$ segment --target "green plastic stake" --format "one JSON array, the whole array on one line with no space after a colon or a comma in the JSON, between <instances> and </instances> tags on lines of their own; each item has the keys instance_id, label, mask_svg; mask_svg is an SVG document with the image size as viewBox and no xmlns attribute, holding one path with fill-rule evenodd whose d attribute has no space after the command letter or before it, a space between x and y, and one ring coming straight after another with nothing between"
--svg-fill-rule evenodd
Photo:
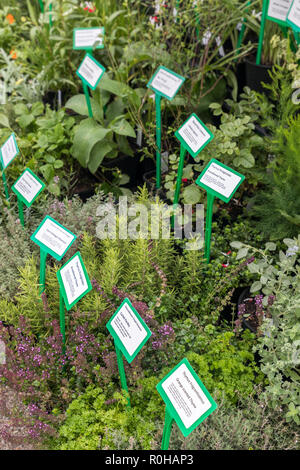
<instances>
[{"instance_id":1,"label":"green plastic stake","mask_svg":"<svg viewBox=\"0 0 300 470\"><path fill-rule=\"evenodd\" d=\"M206 212L205 231L205 251L204 255L207 262L208 264L210 261L210 253L211 241L212 223L213 211L213 207L215 196L207 191L207 208Z\"/></svg>"},{"instance_id":2,"label":"green plastic stake","mask_svg":"<svg viewBox=\"0 0 300 470\"><path fill-rule=\"evenodd\" d=\"M63 343L63 354L65 354L65 344L66 340L65 331L65 307L64 300L61 289L59 289L59 295L60 313L60 330L62 335Z\"/></svg>"},{"instance_id":3,"label":"green plastic stake","mask_svg":"<svg viewBox=\"0 0 300 470\"><path fill-rule=\"evenodd\" d=\"M176 185L174 198L173 205L175 211L179 200L181 186L182 182L182 178L184 165L185 156L187 151L181 143L180 150L180 155L178 168ZM172 227L174 227L174 215L172 215L171 222Z\"/></svg>"},{"instance_id":4,"label":"green plastic stake","mask_svg":"<svg viewBox=\"0 0 300 470\"><path fill-rule=\"evenodd\" d=\"M260 65L261 63L262 50L263 46L265 27L269 3L269 0L263 0L263 6L261 22L261 26L260 30L258 47L256 59L256 65Z\"/></svg>"},{"instance_id":5,"label":"green plastic stake","mask_svg":"<svg viewBox=\"0 0 300 470\"><path fill-rule=\"evenodd\" d=\"M89 93L88 86L83 82L82 81L83 87L83 88L85 96L88 109L89 117L93 118L93 114L91 105Z\"/></svg>"},{"instance_id":6,"label":"green plastic stake","mask_svg":"<svg viewBox=\"0 0 300 470\"><path fill-rule=\"evenodd\" d=\"M49 25L50 29L51 29L53 25L52 18L52 13L51 15L52 9L52 3L50 3L49 8Z\"/></svg>"},{"instance_id":7,"label":"green plastic stake","mask_svg":"<svg viewBox=\"0 0 300 470\"><path fill-rule=\"evenodd\" d=\"M169 448L169 444L172 427L172 425L174 420L173 418L168 411L168 409L166 406L165 415L165 422L164 426L162 439L161 450L168 450Z\"/></svg>"},{"instance_id":8,"label":"green plastic stake","mask_svg":"<svg viewBox=\"0 0 300 470\"><path fill-rule=\"evenodd\" d=\"M157 146L156 155L156 188L160 190L161 184L161 95L155 93L156 118L156 148Z\"/></svg>"},{"instance_id":9,"label":"green plastic stake","mask_svg":"<svg viewBox=\"0 0 300 470\"><path fill-rule=\"evenodd\" d=\"M127 407L130 408L131 408L131 406L128 389L126 378L122 354L121 350L118 347L115 342L115 346L117 358L118 367L120 376L121 384L122 389L126 392L127 400Z\"/></svg>"},{"instance_id":10,"label":"green plastic stake","mask_svg":"<svg viewBox=\"0 0 300 470\"><path fill-rule=\"evenodd\" d=\"M24 206L22 201L18 196L17 201L18 199L18 205L19 217L22 227L24 228L25 225L24 220L24 213L23 206Z\"/></svg>"},{"instance_id":11,"label":"green plastic stake","mask_svg":"<svg viewBox=\"0 0 300 470\"><path fill-rule=\"evenodd\" d=\"M45 290L46 268L46 264L47 252L45 252L41 247L40 249L40 294L42 294Z\"/></svg>"},{"instance_id":12,"label":"green plastic stake","mask_svg":"<svg viewBox=\"0 0 300 470\"><path fill-rule=\"evenodd\" d=\"M40 8L42 13L44 13L44 4L42 0L39 0Z\"/></svg>"},{"instance_id":13,"label":"green plastic stake","mask_svg":"<svg viewBox=\"0 0 300 470\"><path fill-rule=\"evenodd\" d=\"M180 155L178 169L177 176L176 187L175 192L173 205L175 206L178 204L181 186L182 180L183 171L184 163L185 156L187 151L186 148L185 149L181 143L180 150Z\"/></svg>"},{"instance_id":14,"label":"green plastic stake","mask_svg":"<svg viewBox=\"0 0 300 470\"><path fill-rule=\"evenodd\" d=\"M10 197L9 194L7 182L5 172L2 166L1 165L2 175L3 183L4 187L5 195L8 202L9 202Z\"/></svg>"}]
</instances>

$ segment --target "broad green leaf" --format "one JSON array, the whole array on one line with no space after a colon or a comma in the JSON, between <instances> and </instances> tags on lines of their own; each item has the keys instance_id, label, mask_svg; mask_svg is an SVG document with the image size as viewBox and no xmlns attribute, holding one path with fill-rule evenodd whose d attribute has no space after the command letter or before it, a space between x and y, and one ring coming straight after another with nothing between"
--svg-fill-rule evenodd
<instances>
[{"instance_id":1,"label":"broad green leaf","mask_svg":"<svg viewBox=\"0 0 300 470\"><path fill-rule=\"evenodd\" d=\"M35 119L33 115L32 114L28 114L26 115L22 115L18 120L18 122L21 128L25 128L29 126Z\"/></svg>"},{"instance_id":2,"label":"broad green leaf","mask_svg":"<svg viewBox=\"0 0 300 470\"><path fill-rule=\"evenodd\" d=\"M82 121L76 129L74 137L73 145L71 149L72 154L79 162L85 169L88 165L89 161L91 152L93 148L98 142L103 140L111 131L110 129L106 129L102 127L92 118L89 118Z\"/></svg>"},{"instance_id":3,"label":"broad green leaf","mask_svg":"<svg viewBox=\"0 0 300 470\"><path fill-rule=\"evenodd\" d=\"M77 114L85 116L89 116L88 109L85 96L84 94L77 94L79 95L75 95L68 100L65 106L66 109L70 109L77 113ZM93 98L90 98L91 105L94 118L100 121L102 121L103 115L102 110L100 110L99 105Z\"/></svg>"},{"instance_id":4,"label":"broad green leaf","mask_svg":"<svg viewBox=\"0 0 300 470\"><path fill-rule=\"evenodd\" d=\"M114 148L112 144L109 142L103 141L105 142L101 141L97 143L96 143L92 149L90 153L90 155L88 165L88 169L94 174L97 170L101 164L105 156Z\"/></svg>"},{"instance_id":5,"label":"broad green leaf","mask_svg":"<svg viewBox=\"0 0 300 470\"><path fill-rule=\"evenodd\" d=\"M116 133L120 135L129 136L135 138L136 136L135 130L133 128L130 123L123 118L122 118L110 126L112 130Z\"/></svg>"},{"instance_id":6,"label":"broad green leaf","mask_svg":"<svg viewBox=\"0 0 300 470\"><path fill-rule=\"evenodd\" d=\"M184 188L183 193L182 192L184 201L187 204L194 204L198 203L201 199L201 192L199 188L194 184L192 184Z\"/></svg>"}]
</instances>

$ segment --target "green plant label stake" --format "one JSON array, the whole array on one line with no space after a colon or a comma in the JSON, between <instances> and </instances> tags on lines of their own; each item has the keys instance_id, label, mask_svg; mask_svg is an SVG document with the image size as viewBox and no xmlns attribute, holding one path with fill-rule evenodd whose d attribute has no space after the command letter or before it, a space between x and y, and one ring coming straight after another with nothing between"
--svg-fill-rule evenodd
<instances>
[{"instance_id":1,"label":"green plant label stake","mask_svg":"<svg viewBox=\"0 0 300 470\"><path fill-rule=\"evenodd\" d=\"M44 189L45 185L31 170L27 168L17 180L12 187L12 191L17 195L20 221L24 228L24 218L23 205L30 207L37 198L43 189Z\"/></svg>"},{"instance_id":2,"label":"green plant label stake","mask_svg":"<svg viewBox=\"0 0 300 470\"><path fill-rule=\"evenodd\" d=\"M287 16L287 21L288 25L292 27L293 31L297 33L295 35L297 43L299 44L300 23L300 1L298 0L294 0L291 6Z\"/></svg>"},{"instance_id":3,"label":"green plant label stake","mask_svg":"<svg viewBox=\"0 0 300 470\"><path fill-rule=\"evenodd\" d=\"M65 306L68 311L85 295L93 289L87 272L81 256L80 252L76 252L58 271L57 276L60 288L60 328L63 340L63 354L65 351L65 342L66 338L65 333Z\"/></svg>"},{"instance_id":4,"label":"green plant label stake","mask_svg":"<svg viewBox=\"0 0 300 470\"><path fill-rule=\"evenodd\" d=\"M163 66L159 66L158 68L147 85L148 88L152 89L155 93L156 121L156 188L160 190L161 184L161 150L162 152L161 143L161 96L171 101L176 95L185 80L185 78L179 75Z\"/></svg>"},{"instance_id":5,"label":"green plant label stake","mask_svg":"<svg viewBox=\"0 0 300 470\"><path fill-rule=\"evenodd\" d=\"M44 5L43 0L39 0L39 2L40 8L42 13L44 13Z\"/></svg>"},{"instance_id":6,"label":"green plant label stake","mask_svg":"<svg viewBox=\"0 0 300 470\"><path fill-rule=\"evenodd\" d=\"M106 69L89 53L87 53L84 58L76 73L82 81L89 114L89 117L93 117L92 109L90 101L89 92L88 88L95 90Z\"/></svg>"},{"instance_id":7,"label":"green plant label stake","mask_svg":"<svg viewBox=\"0 0 300 470\"><path fill-rule=\"evenodd\" d=\"M13 160L19 153L19 150L14 133L13 132L0 149L0 159L2 175L3 182L5 193L5 195L8 202L9 200L9 194L7 182L5 172L5 170Z\"/></svg>"},{"instance_id":8,"label":"green plant label stake","mask_svg":"<svg viewBox=\"0 0 300 470\"><path fill-rule=\"evenodd\" d=\"M210 130L206 127L194 112L175 133L175 135L181 144L180 151L180 156L177 177L174 199L173 206L175 211L179 200L185 156L187 150L193 158L196 158L205 147L214 137Z\"/></svg>"},{"instance_id":9,"label":"green plant label stake","mask_svg":"<svg viewBox=\"0 0 300 470\"><path fill-rule=\"evenodd\" d=\"M163 433L161 449L168 450L173 420L177 423L178 427L185 437L188 435L217 408L217 405L188 361L185 357L156 387L166 405L165 422Z\"/></svg>"},{"instance_id":10,"label":"green plant label stake","mask_svg":"<svg viewBox=\"0 0 300 470\"><path fill-rule=\"evenodd\" d=\"M124 390L128 401L126 406L130 407L130 401L122 355L124 355L128 363L131 363L152 334L149 328L133 306L128 298L126 298L106 325L114 340L120 377L122 389Z\"/></svg>"},{"instance_id":11,"label":"green plant label stake","mask_svg":"<svg viewBox=\"0 0 300 470\"><path fill-rule=\"evenodd\" d=\"M205 252L204 256L208 264L210 260L211 231L212 227L213 206L215 197L217 197L227 204L246 177L215 159L212 159L204 169L203 171L196 181L199 186L206 190L207 194L207 206L205 226Z\"/></svg>"},{"instance_id":12,"label":"green plant label stake","mask_svg":"<svg viewBox=\"0 0 300 470\"><path fill-rule=\"evenodd\" d=\"M104 27L95 27L93 28L75 28L73 31L73 50L85 50L91 52L95 49L104 49L104 37L105 31Z\"/></svg>"},{"instance_id":13,"label":"green plant label stake","mask_svg":"<svg viewBox=\"0 0 300 470\"><path fill-rule=\"evenodd\" d=\"M56 260L60 261L74 242L77 237L70 231L49 216L46 216L34 233L32 234L31 239L33 241L40 247L40 295L45 289L46 265L46 259L48 254L52 255Z\"/></svg>"}]
</instances>

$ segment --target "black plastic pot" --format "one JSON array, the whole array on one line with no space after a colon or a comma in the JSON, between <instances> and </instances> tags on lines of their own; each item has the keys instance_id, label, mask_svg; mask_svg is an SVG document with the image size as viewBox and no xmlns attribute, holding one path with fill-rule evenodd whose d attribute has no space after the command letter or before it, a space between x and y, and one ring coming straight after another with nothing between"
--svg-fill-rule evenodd
<instances>
[{"instance_id":1,"label":"black plastic pot","mask_svg":"<svg viewBox=\"0 0 300 470\"><path fill-rule=\"evenodd\" d=\"M136 181L138 165L138 158L125 155L122 155L113 159L103 159L102 165L104 168L113 170L114 168L118 168L123 174L127 174L131 181L127 184L131 187L136 187ZM95 173L97 178L97 174L100 175L99 170ZM109 175L107 175L107 179L110 179Z\"/></svg>"},{"instance_id":2,"label":"black plastic pot","mask_svg":"<svg viewBox=\"0 0 300 470\"><path fill-rule=\"evenodd\" d=\"M259 65L246 59L245 62L245 86L247 86L253 90L262 93L267 93L267 90L262 86L262 82L268 84L272 81L270 76L268 72L270 71L272 67L268 65Z\"/></svg>"},{"instance_id":3,"label":"black plastic pot","mask_svg":"<svg viewBox=\"0 0 300 470\"><path fill-rule=\"evenodd\" d=\"M156 172L157 171L153 170L148 172L143 175L143 182L146 183L146 186L149 192L150 193L155 194L153 193L157 194L162 201L169 202L167 198L164 190L161 186L160 190L156 189Z\"/></svg>"}]
</instances>

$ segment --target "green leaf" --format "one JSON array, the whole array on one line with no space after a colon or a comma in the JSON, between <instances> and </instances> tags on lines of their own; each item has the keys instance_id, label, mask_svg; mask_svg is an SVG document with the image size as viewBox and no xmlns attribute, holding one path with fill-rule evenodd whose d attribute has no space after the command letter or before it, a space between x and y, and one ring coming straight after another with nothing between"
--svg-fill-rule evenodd
<instances>
[{"instance_id":1,"label":"green leaf","mask_svg":"<svg viewBox=\"0 0 300 470\"><path fill-rule=\"evenodd\" d=\"M130 123L123 118L110 125L111 129L116 133L120 135L129 136L135 138L136 136L135 130L133 128Z\"/></svg>"},{"instance_id":2,"label":"green leaf","mask_svg":"<svg viewBox=\"0 0 300 470\"><path fill-rule=\"evenodd\" d=\"M48 191L56 196L59 196L60 194L60 189L58 185L59 184L57 184L53 182L49 184L47 190L48 188Z\"/></svg>"},{"instance_id":3,"label":"green leaf","mask_svg":"<svg viewBox=\"0 0 300 470\"><path fill-rule=\"evenodd\" d=\"M77 113L78 114L84 116L89 116L88 109L85 96L84 94L79 94L74 96L68 100L65 106L66 109L70 109ZM102 121L102 110L99 109L99 104L92 98L90 98L91 105L94 118L100 121Z\"/></svg>"},{"instance_id":4,"label":"green leaf","mask_svg":"<svg viewBox=\"0 0 300 470\"><path fill-rule=\"evenodd\" d=\"M234 165L238 166L242 166L246 168L252 168L255 164L255 160L249 149L242 149L239 156L236 157L233 162L234 162Z\"/></svg>"},{"instance_id":5,"label":"green leaf","mask_svg":"<svg viewBox=\"0 0 300 470\"><path fill-rule=\"evenodd\" d=\"M52 180L55 175L53 166L50 164L46 164L40 167L40 171L42 172L44 179L48 182Z\"/></svg>"},{"instance_id":6,"label":"green leaf","mask_svg":"<svg viewBox=\"0 0 300 470\"><path fill-rule=\"evenodd\" d=\"M35 119L33 115L31 114L27 114L29 115L22 115L18 120L18 124L19 124L21 128L25 128L29 126Z\"/></svg>"},{"instance_id":7,"label":"green leaf","mask_svg":"<svg viewBox=\"0 0 300 470\"><path fill-rule=\"evenodd\" d=\"M269 242L265 244L266 250L273 251L277 250L276 249L276 244L272 242Z\"/></svg>"},{"instance_id":8,"label":"green leaf","mask_svg":"<svg viewBox=\"0 0 300 470\"><path fill-rule=\"evenodd\" d=\"M96 143L92 149L90 153L88 164L88 169L94 174L97 170L101 164L105 156L114 148L112 144L110 142L100 141L100 142Z\"/></svg>"},{"instance_id":9,"label":"green leaf","mask_svg":"<svg viewBox=\"0 0 300 470\"><path fill-rule=\"evenodd\" d=\"M74 158L76 158L83 167L87 168L90 158L91 153L93 148L96 144L104 139L111 131L110 129L106 129L102 127L92 118L89 118L82 121L75 131L74 139L72 149L71 147L71 152ZM95 169L95 163L91 166Z\"/></svg>"},{"instance_id":10,"label":"green leaf","mask_svg":"<svg viewBox=\"0 0 300 470\"><path fill-rule=\"evenodd\" d=\"M253 283L250 289L250 292L253 293L260 291L262 287L262 284L258 281L257 281Z\"/></svg>"},{"instance_id":11,"label":"green leaf","mask_svg":"<svg viewBox=\"0 0 300 470\"><path fill-rule=\"evenodd\" d=\"M44 110L44 106L42 102L37 102L32 105L31 112L35 117L40 115L43 114Z\"/></svg>"},{"instance_id":12,"label":"green leaf","mask_svg":"<svg viewBox=\"0 0 300 470\"><path fill-rule=\"evenodd\" d=\"M14 110L15 114L20 116L24 114L25 115L29 114L29 110L27 106L23 103L19 103L15 105Z\"/></svg>"},{"instance_id":13,"label":"green leaf","mask_svg":"<svg viewBox=\"0 0 300 470\"><path fill-rule=\"evenodd\" d=\"M230 246L233 248L239 249L242 248L243 245L244 244L238 241L234 241L230 243Z\"/></svg>"},{"instance_id":14,"label":"green leaf","mask_svg":"<svg viewBox=\"0 0 300 470\"><path fill-rule=\"evenodd\" d=\"M1 126L9 128L10 126L9 121L6 115L2 113L0 113L0 124Z\"/></svg>"},{"instance_id":15,"label":"green leaf","mask_svg":"<svg viewBox=\"0 0 300 470\"><path fill-rule=\"evenodd\" d=\"M62 168L64 164L62 160L56 160L54 164L54 168L57 169L61 168L61 166Z\"/></svg>"},{"instance_id":16,"label":"green leaf","mask_svg":"<svg viewBox=\"0 0 300 470\"><path fill-rule=\"evenodd\" d=\"M238 250L240 251L238 251L236 259L238 260L243 258L247 256L248 252L249 249L245 247L240 249Z\"/></svg>"},{"instance_id":17,"label":"green leaf","mask_svg":"<svg viewBox=\"0 0 300 470\"><path fill-rule=\"evenodd\" d=\"M198 188L194 183L190 185L185 187L182 194L183 194L184 203L189 204L194 204L198 203L201 199L201 193L200 188Z\"/></svg>"}]
</instances>

